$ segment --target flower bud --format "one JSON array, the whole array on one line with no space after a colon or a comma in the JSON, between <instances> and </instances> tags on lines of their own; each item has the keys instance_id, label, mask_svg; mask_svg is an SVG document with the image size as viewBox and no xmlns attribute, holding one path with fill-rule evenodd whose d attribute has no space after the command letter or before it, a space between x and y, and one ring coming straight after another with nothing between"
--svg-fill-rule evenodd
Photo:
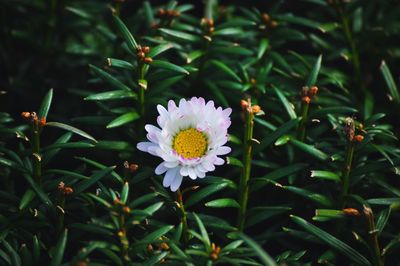
<instances>
[{"instance_id":1,"label":"flower bud","mask_svg":"<svg viewBox=\"0 0 400 266\"><path fill-rule=\"evenodd\" d=\"M252 111L255 115L256 114L261 111L261 109L259 105L256 105L252 106Z\"/></svg>"},{"instance_id":2,"label":"flower bud","mask_svg":"<svg viewBox=\"0 0 400 266\"><path fill-rule=\"evenodd\" d=\"M345 208L344 210L343 208L343 212L345 215L352 216L360 216L360 214L358 210L353 208Z\"/></svg>"},{"instance_id":3,"label":"flower bud","mask_svg":"<svg viewBox=\"0 0 400 266\"><path fill-rule=\"evenodd\" d=\"M142 48L142 52L146 54L149 53L150 49L150 47L149 46L145 46Z\"/></svg>"},{"instance_id":4,"label":"flower bud","mask_svg":"<svg viewBox=\"0 0 400 266\"><path fill-rule=\"evenodd\" d=\"M144 58L144 62L147 64L151 63L153 60L153 59L149 57L145 57L147 58Z\"/></svg>"},{"instance_id":5,"label":"flower bud","mask_svg":"<svg viewBox=\"0 0 400 266\"><path fill-rule=\"evenodd\" d=\"M267 13L263 13L262 16L262 20L266 23L268 23L270 21L270 17Z\"/></svg>"},{"instance_id":6,"label":"flower bud","mask_svg":"<svg viewBox=\"0 0 400 266\"><path fill-rule=\"evenodd\" d=\"M244 111L245 110L249 107L249 105L248 101L242 99L240 102L240 105Z\"/></svg>"},{"instance_id":7,"label":"flower bud","mask_svg":"<svg viewBox=\"0 0 400 266\"><path fill-rule=\"evenodd\" d=\"M270 24L271 28L274 28L278 26L278 22L274 20L273 21L272 20Z\"/></svg>"},{"instance_id":8,"label":"flower bud","mask_svg":"<svg viewBox=\"0 0 400 266\"><path fill-rule=\"evenodd\" d=\"M302 102L306 104L309 104L311 100L309 96L305 96L303 97L302 98Z\"/></svg>"},{"instance_id":9,"label":"flower bud","mask_svg":"<svg viewBox=\"0 0 400 266\"><path fill-rule=\"evenodd\" d=\"M309 91L309 95L311 96L315 96L318 92L318 87L316 86L312 86Z\"/></svg>"},{"instance_id":10,"label":"flower bud","mask_svg":"<svg viewBox=\"0 0 400 266\"><path fill-rule=\"evenodd\" d=\"M356 142L360 143L361 142L364 140L364 136L360 135L355 135L357 136L354 136L353 140Z\"/></svg>"}]
</instances>

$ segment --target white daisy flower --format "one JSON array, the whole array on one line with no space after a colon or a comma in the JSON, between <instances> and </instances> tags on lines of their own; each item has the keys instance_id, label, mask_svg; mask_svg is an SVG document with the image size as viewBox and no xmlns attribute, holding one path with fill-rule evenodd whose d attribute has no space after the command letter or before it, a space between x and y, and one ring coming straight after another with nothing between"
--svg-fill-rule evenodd
<instances>
[{"instance_id":1,"label":"white daisy flower","mask_svg":"<svg viewBox=\"0 0 400 266\"><path fill-rule=\"evenodd\" d=\"M166 173L163 180L163 187L170 187L171 191L176 191L180 186L184 176L188 176L194 180L197 178L204 178L207 172L215 170L215 165L220 165L224 164L224 160L218 156L227 154L231 151L230 147L224 146L228 140L227 130L231 124L230 117L232 110L231 108L222 109L221 107L215 108L213 100L206 103L203 98L194 97L188 101L181 99L178 107L172 99L168 103L168 110L159 104L157 107L159 114L157 121L160 128L153 125L146 125L147 137L150 142L141 142L137 144L137 148L142 151L147 152L155 156L161 157L164 161L156 167L155 173L159 175Z\"/></svg>"}]
</instances>

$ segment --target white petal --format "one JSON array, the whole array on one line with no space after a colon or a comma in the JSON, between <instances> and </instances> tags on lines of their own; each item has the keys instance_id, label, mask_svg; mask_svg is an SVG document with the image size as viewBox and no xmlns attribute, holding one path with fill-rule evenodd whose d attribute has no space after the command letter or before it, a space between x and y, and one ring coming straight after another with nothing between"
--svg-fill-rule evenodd
<instances>
[{"instance_id":1,"label":"white petal","mask_svg":"<svg viewBox=\"0 0 400 266\"><path fill-rule=\"evenodd\" d=\"M206 177L205 176L205 172L200 170L199 167L198 167L194 168L194 169L196 173L197 177L202 178Z\"/></svg>"},{"instance_id":2,"label":"white petal","mask_svg":"<svg viewBox=\"0 0 400 266\"><path fill-rule=\"evenodd\" d=\"M175 192L180 186L182 182L183 177L179 173L178 171L173 182L171 185L171 191Z\"/></svg>"},{"instance_id":3,"label":"white petal","mask_svg":"<svg viewBox=\"0 0 400 266\"><path fill-rule=\"evenodd\" d=\"M214 162L215 165L223 165L225 161L221 158L217 157L216 158Z\"/></svg>"},{"instance_id":4,"label":"white petal","mask_svg":"<svg viewBox=\"0 0 400 266\"><path fill-rule=\"evenodd\" d=\"M191 167L189 167L188 170L189 177L193 180L195 180L197 177L195 170Z\"/></svg>"},{"instance_id":5,"label":"white petal","mask_svg":"<svg viewBox=\"0 0 400 266\"><path fill-rule=\"evenodd\" d=\"M164 177L163 181L163 185L164 187L168 187L172 184L176 177L176 175L179 169L177 166L176 168L175 168L168 170Z\"/></svg>"},{"instance_id":6,"label":"white petal","mask_svg":"<svg viewBox=\"0 0 400 266\"><path fill-rule=\"evenodd\" d=\"M215 166L208 160L204 160L202 163L202 166L208 171L213 171L215 170Z\"/></svg>"},{"instance_id":7,"label":"white petal","mask_svg":"<svg viewBox=\"0 0 400 266\"><path fill-rule=\"evenodd\" d=\"M227 146L221 146L223 147L219 147L216 151L215 154L218 155L223 155L227 154L231 152L231 148Z\"/></svg>"},{"instance_id":8,"label":"white petal","mask_svg":"<svg viewBox=\"0 0 400 266\"><path fill-rule=\"evenodd\" d=\"M188 167L185 167L185 166L180 169L180 174L183 176L188 176Z\"/></svg>"},{"instance_id":9,"label":"white petal","mask_svg":"<svg viewBox=\"0 0 400 266\"><path fill-rule=\"evenodd\" d=\"M164 163L166 167L171 168L175 168L177 165L178 167L179 161L169 161L171 162L166 162Z\"/></svg>"},{"instance_id":10,"label":"white petal","mask_svg":"<svg viewBox=\"0 0 400 266\"><path fill-rule=\"evenodd\" d=\"M156 167L155 172L158 175L160 175L166 172L169 169L164 165L165 163L163 162L161 163Z\"/></svg>"},{"instance_id":11,"label":"white petal","mask_svg":"<svg viewBox=\"0 0 400 266\"><path fill-rule=\"evenodd\" d=\"M148 152L148 149L151 147L157 146L158 145L151 142L140 142L137 144L137 148L141 151Z\"/></svg>"}]
</instances>

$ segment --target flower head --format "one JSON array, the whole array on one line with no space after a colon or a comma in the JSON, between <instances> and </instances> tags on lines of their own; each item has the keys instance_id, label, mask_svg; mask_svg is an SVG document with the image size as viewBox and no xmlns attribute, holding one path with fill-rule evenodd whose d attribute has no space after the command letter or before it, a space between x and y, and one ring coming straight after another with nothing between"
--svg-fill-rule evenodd
<instances>
[{"instance_id":1,"label":"flower head","mask_svg":"<svg viewBox=\"0 0 400 266\"><path fill-rule=\"evenodd\" d=\"M150 142L141 142L136 145L138 149L159 157L163 159L163 162L159 164L155 170L156 175L165 173L163 183L164 187L170 187L171 191L176 191L181 184L184 176L188 176L192 179L200 178L204 178L207 172L215 170L215 165L220 165L224 164L224 160L218 156L227 154L232 150L225 145L228 139L227 130L231 123L230 118L231 108L222 109L221 107L215 108L213 100L206 103L204 99L194 97L188 101L181 99L178 106L171 99L168 103L168 110L159 104L157 107L159 114L157 121L159 128L152 125L146 125L147 137Z\"/></svg>"}]
</instances>

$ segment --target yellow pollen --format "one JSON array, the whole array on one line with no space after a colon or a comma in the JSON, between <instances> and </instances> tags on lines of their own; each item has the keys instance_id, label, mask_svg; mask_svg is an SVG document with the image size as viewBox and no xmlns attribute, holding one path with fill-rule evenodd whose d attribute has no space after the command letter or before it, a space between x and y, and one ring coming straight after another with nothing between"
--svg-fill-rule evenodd
<instances>
[{"instance_id":1,"label":"yellow pollen","mask_svg":"<svg viewBox=\"0 0 400 266\"><path fill-rule=\"evenodd\" d=\"M199 131L193 128L187 128L189 129L183 130L176 134L173 140L173 149L180 155L187 159L191 159L200 157L204 155L206 151L207 147L207 139L206 135Z\"/></svg>"}]
</instances>

